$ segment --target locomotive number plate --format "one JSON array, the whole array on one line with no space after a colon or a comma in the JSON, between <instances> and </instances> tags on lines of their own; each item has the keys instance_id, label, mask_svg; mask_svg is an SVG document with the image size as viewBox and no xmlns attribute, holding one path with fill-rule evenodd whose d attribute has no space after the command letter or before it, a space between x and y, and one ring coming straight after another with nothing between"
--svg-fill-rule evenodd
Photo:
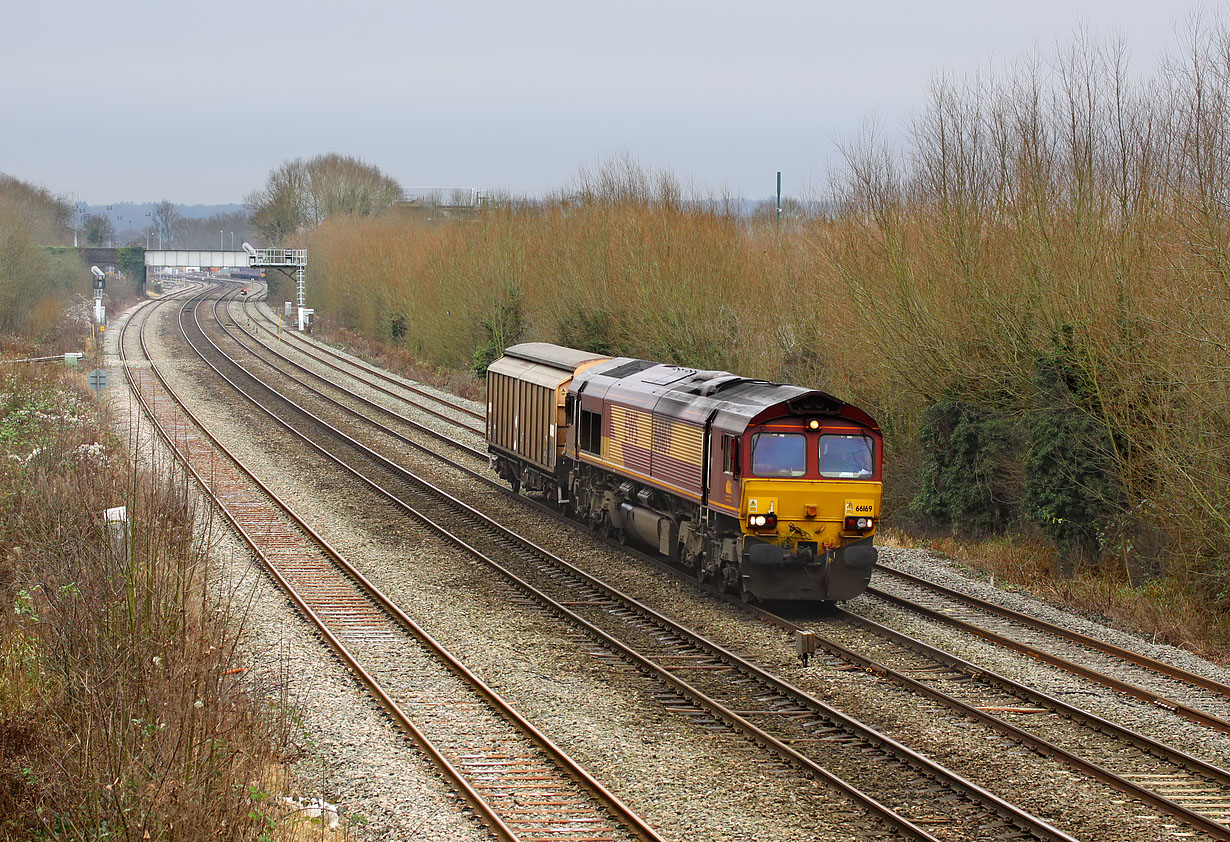
<instances>
[{"instance_id":1,"label":"locomotive number plate","mask_svg":"<svg viewBox=\"0 0 1230 842\"><path fill-rule=\"evenodd\" d=\"M875 510L874 501L868 500L847 499L845 502L845 516L860 515L875 515Z\"/></svg>"}]
</instances>

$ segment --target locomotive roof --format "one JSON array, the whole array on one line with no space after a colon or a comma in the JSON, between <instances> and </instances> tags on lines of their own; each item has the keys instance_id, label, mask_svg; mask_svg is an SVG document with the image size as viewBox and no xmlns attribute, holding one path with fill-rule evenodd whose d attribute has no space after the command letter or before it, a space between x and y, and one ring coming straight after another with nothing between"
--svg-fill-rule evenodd
<instances>
[{"instance_id":1,"label":"locomotive roof","mask_svg":"<svg viewBox=\"0 0 1230 842\"><path fill-rule=\"evenodd\" d=\"M541 342L520 343L508 348L504 352L505 356L522 359L535 363L551 366L573 372L581 364L589 361L609 359L608 355L594 353Z\"/></svg>"},{"instance_id":2,"label":"locomotive roof","mask_svg":"<svg viewBox=\"0 0 1230 842\"><path fill-rule=\"evenodd\" d=\"M625 358L614 358L578 373L573 381L572 390L583 389L584 395L601 397L702 426L711 417L716 428L730 432L741 432L758 417L792 414L811 414L841 417L878 430L876 422L861 410L823 391L743 377L723 371L698 370Z\"/></svg>"}]
</instances>

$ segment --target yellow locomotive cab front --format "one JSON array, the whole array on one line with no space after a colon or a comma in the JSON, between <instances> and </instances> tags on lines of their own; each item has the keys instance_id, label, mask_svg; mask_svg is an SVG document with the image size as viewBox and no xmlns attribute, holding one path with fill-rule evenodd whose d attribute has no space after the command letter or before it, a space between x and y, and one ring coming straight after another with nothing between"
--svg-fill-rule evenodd
<instances>
[{"instance_id":1,"label":"yellow locomotive cab front","mask_svg":"<svg viewBox=\"0 0 1230 842\"><path fill-rule=\"evenodd\" d=\"M790 544L814 542L821 551L874 535L879 521L882 487L880 482L835 482L787 480L750 479L743 482L743 505L740 513L744 533L766 542ZM774 513L775 527L759 527L751 522L753 516ZM859 528L859 519L870 522Z\"/></svg>"},{"instance_id":2,"label":"yellow locomotive cab front","mask_svg":"<svg viewBox=\"0 0 1230 842\"><path fill-rule=\"evenodd\" d=\"M873 542L880 515L882 485L879 479L879 437L867 431L849 426L781 419L750 431L751 454L749 475L742 482L739 516L744 552L742 591L763 599L788 598L787 594L817 590L830 599L847 599L865 590L877 557Z\"/></svg>"}]
</instances>

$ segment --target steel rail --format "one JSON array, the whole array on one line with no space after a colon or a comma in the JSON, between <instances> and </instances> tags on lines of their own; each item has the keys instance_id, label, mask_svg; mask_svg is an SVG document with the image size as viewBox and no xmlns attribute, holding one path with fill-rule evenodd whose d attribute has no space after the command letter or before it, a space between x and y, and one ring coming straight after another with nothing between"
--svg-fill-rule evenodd
<instances>
[{"instance_id":1,"label":"steel rail","mask_svg":"<svg viewBox=\"0 0 1230 842\"><path fill-rule=\"evenodd\" d=\"M1004 735L1023 743L1172 816L1215 839L1230 839L1230 827L1171 800L1167 796L1105 768L976 707L950 696L873 659L855 652L817 632L814 625L805 626L761 606L745 603L738 597L716 592L699 583L694 583L727 604L791 633L808 630L814 635L817 646L838 658L942 704L954 711L1000 731ZM1092 730L1114 736L1160 759L1208 778L1227 787L1230 797L1230 772L1206 761L1002 675L837 606L827 609L951 668L999 685L1009 692L1053 708L1060 714L1085 724ZM620 544L612 539L594 536L613 548L622 550L671 573L681 573L680 568L638 549ZM573 523L555 510L527 499L528 503L540 507L543 512Z\"/></svg>"},{"instance_id":2,"label":"steel rail","mask_svg":"<svg viewBox=\"0 0 1230 842\"><path fill-rule=\"evenodd\" d=\"M1223 733L1230 733L1230 722L1178 701L1063 658L1046 653L995 632L929 609L871 586L868 593L981 637L995 643L1162 708ZM924 580L884 564L878 564L877 568L917 585L965 602L970 605L1089 647L1167 676L1230 697L1230 687L1214 680L1064 628ZM476 477L504 491L509 491L501 485L483 477ZM468 468L452 463L455 467L474 475ZM452 423L465 429L471 428L449 418ZM547 511L559 515L548 507L541 507Z\"/></svg>"},{"instance_id":3,"label":"steel rail","mask_svg":"<svg viewBox=\"0 0 1230 842\"><path fill-rule=\"evenodd\" d=\"M1230 840L1230 827L1175 802L1165 796L1002 719L985 710L960 700L871 658L853 651L809 627L818 647L838 658L942 704L955 712L984 724L1023 744L1027 745L1182 821L1192 828L1219 840ZM1158 741L985 668L978 666L876 622L837 607L836 612L852 623L864 626L875 633L971 677L998 685L1013 694L1049 708L1096 731L1110 735L1183 769L1203 775L1227 788L1221 799L1230 807L1230 772ZM803 627L763 609L753 609L764 614L782 628L794 631L805 631Z\"/></svg>"},{"instance_id":4,"label":"steel rail","mask_svg":"<svg viewBox=\"0 0 1230 842\"><path fill-rule=\"evenodd\" d=\"M301 353L325 363L305 348L311 348L333 357L348 365L402 389L429 399L456 411L484 422L486 418L485 414L449 400L422 388L395 377L366 362L347 354L342 353L321 342L308 342L293 331L287 331L287 335L292 338ZM421 410L476 433L485 434L485 429L476 428L424 406L418 405ZM352 376L371 387L404 401L404 396L397 394L388 388L365 380L347 371ZM262 322L266 332L273 332L268 317L257 309L257 320ZM249 313L247 298L241 303L245 313Z\"/></svg>"},{"instance_id":5,"label":"steel rail","mask_svg":"<svg viewBox=\"0 0 1230 842\"><path fill-rule=\"evenodd\" d=\"M1080 771L1179 819L1217 839L1229 839L1225 826L1170 800L1166 797L1088 761L1013 725L898 673L886 666L846 649L833 641L825 639L822 646L843 659L891 679L915 692L922 693L973 719L983 722L1017 740L1066 763ZM1134 744L1157 757L1226 784L1227 773L1215 766L1150 738L979 667L854 614L844 613L854 621L877 627L877 633L897 639L918 651L929 650L928 656L974 675L982 675L1015 693L1049 705L1095 730L1112 733L1121 740ZM1144 666L1161 665L1158 671L1173 677L1202 679L1202 677L1143 656L1124 658ZM965 598L962 594L903 573L885 565L880 565L888 571L917 584L928 586L958 598ZM1045 631L1052 631L1056 627L1007 609L999 611L1011 619L1020 619ZM505 491L504 487L438 454L433 454L471 475ZM1108 644L1092 646L1108 654L1137 654ZM1079 643L1099 642L1078 633L1072 632L1060 635ZM1217 690L1226 686L1205 678L1207 685L1198 680L1191 683ZM784 618L779 618L782 626L794 630L801 628ZM637 553L673 571L678 568L661 564L657 559ZM983 607L980 600L966 599L976 607ZM559 514L548 507L540 507L554 515ZM244 334L251 335L239 325ZM307 386L312 392L322 393ZM373 420L365 419L379 427ZM536 506L536 501L526 500ZM371 403L356 395L362 401Z\"/></svg>"},{"instance_id":6,"label":"steel rail","mask_svg":"<svg viewBox=\"0 0 1230 842\"><path fill-rule=\"evenodd\" d=\"M153 372L167 393L197 428L294 522L354 581L369 592L397 623L417 638L469 686L558 764L565 773L591 794L633 835L647 842L663 842L657 833L467 668L355 569L348 561L221 443L187 407L167 381L149 353L145 342L143 321L140 340ZM303 613L317 626L337 655L379 701L424 752L443 772L499 838L515 842L519 839L494 809L418 728L332 632L242 527L166 431L144 399L125 361L125 371L134 393L171 447L261 560L268 571L284 589ZM123 341L129 322L120 335L120 349L123 358Z\"/></svg>"},{"instance_id":7,"label":"steel rail","mask_svg":"<svg viewBox=\"0 0 1230 842\"><path fill-rule=\"evenodd\" d=\"M1041 839L1072 840L1068 835L916 752L799 690L713 642L671 620L494 521L421 477L387 459L287 398L279 397L320 427L390 470L423 486L458 509L485 523L487 527L664 627L706 649L735 668L796 699L901 758L910 765L946 781L948 787L964 793L1012 824ZM587 630L614 651L676 689L716 717L743 732L788 761L832 783L863 804L888 817L901 829L929 840L931 835L779 740L631 648L543 592L333 454L273 412L206 360L216 372L280 425L429 528L492 567L549 610ZM243 368L202 331L202 336L231 364L243 372ZM274 395L276 391L247 371L245 375Z\"/></svg>"},{"instance_id":8,"label":"steel rail","mask_svg":"<svg viewBox=\"0 0 1230 842\"><path fill-rule=\"evenodd\" d=\"M867 593L892 604L1032 658L1151 704L1222 733L1230 733L1230 722L1162 695L1053 654L1041 650L993 631L874 587L869 587Z\"/></svg>"},{"instance_id":9,"label":"steel rail","mask_svg":"<svg viewBox=\"0 0 1230 842\"><path fill-rule=\"evenodd\" d=\"M359 402L420 432L485 462L489 459L488 453L470 446L388 408L330 380L324 376L291 359L260 339L232 318L232 325L266 351L285 363L315 379L325 383ZM406 444L433 455L433 451L394 431L379 425L376 421L349 407L302 379L279 369L276 364L247 349L257 359L283 376L326 401L333 403L340 409L395 436ZM416 404L410 405L455 424L459 422ZM404 403L408 403L404 398L382 389L391 396ZM366 387L379 388L360 380ZM472 429L465 425L459 425L466 429ZM235 299L230 299L230 303L235 303Z\"/></svg>"},{"instance_id":10,"label":"steel rail","mask_svg":"<svg viewBox=\"0 0 1230 842\"><path fill-rule=\"evenodd\" d=\"M578 615L437 522L408 504L311 439L305 436L241 388L209 361L205 360L218 375L281 426L427 527L498 572L529 596L558 615L590 633L606 646L695 701L719 719L752 737L765 746L840 790L896 827L925 842L941 842L935 837L861 791L715 701ZM425 486L435 488L411 472L394 464L303 408L283 397L292 406L335 435L393 469L404 473ZM442 490L436 489L438 493L474 515L485 520L510 539L526 544L526 540L500 526ZM225 358L242 371L242 367L202 332L202 336ZM249 373L244 373L271 392L276 392Z\"/></svg>"},{"instance_id":11,"label":"steel rail","mask_svg":"<svg viewBox=\"0 0 1230 842\"><path fill-rule=\"evenodd\" d=\"M1230 685L1215 680L1116 645L1029 615L930 581L883 563L878 563L876 568L921 588L931 591L981 610L1124 660L1176 680L1209 690L1230 699Z\"/></svg>"},{"instance_id":12,"label":"steel rail","mask_svg":"<svg viewBox=\"0 0 1230 842\"><path fill-rule=\"evenodd\" d=\"M130 320L121 331L120 340L121 357L129 387L163 438L201 487L261 561L265 569L288 595L302 614L318 629L338 658L377 699L384 708L462 795L496 837L506 842L520 842L495 811L404 713L329 629L277 569L248 533L241 526L177 444L144 398L129 366L123 344ZM173 390L150 355L145 341L143 320L140 335L141 347L150 363L151 370L163 388L186 416L209 438L216 448L228 455L238 464L238 460L208 431ZM193 297L203 300L206 292Z\"/></svg>"}]
</instances>

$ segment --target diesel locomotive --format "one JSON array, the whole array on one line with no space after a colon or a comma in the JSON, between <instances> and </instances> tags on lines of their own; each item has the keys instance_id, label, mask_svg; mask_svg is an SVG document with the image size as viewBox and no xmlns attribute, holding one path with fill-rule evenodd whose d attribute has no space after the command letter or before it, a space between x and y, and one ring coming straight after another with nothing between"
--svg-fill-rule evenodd
<instances>
[{"instance_id":1,"label":"diesel locomotive","mask_svg":"<svg viewBox=\"0 0 1230 842\"><path fill-rule=\"evenodd\" d=\"M605 534L648 546L707 581L750 600L830 602L849 599L866 590L878 554L873 544L881 507L882 435L876 423L868 414L824 392L733 375L621 357L615 358L544 343L525 343L508 348L487 370L487 438L492 467L515 488L541 492L576 519Z\"/></svg>"}]
</instances>

